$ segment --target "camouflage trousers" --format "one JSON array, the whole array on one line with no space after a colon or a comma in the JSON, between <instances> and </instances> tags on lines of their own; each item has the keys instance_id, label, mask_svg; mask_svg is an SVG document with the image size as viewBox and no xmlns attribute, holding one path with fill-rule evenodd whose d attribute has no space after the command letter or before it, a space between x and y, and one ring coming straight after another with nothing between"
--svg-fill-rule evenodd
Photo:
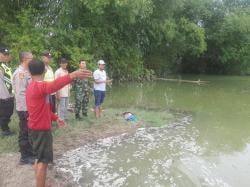
<instances>
[{"instance_id":1,"label":"camouflage trousers","mask_svg":"<svg viewBox=\"0 0 250 187\"><path fill-rule=\"evenodd\" d=\"M80 113L82 109L82 114L85 115L86 115L88 111L89 96L88 92L87 94L76 94L75 103L75 114L77 115L81 114Z\"/></svg>"}]
</instances>

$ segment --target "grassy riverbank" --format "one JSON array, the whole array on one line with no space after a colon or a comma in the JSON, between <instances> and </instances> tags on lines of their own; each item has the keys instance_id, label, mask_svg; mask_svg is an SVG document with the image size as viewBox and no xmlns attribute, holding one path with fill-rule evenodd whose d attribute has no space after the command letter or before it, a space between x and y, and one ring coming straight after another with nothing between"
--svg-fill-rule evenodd
<instances>
[{"instance_id":1,"label":"grassy riverbank","mask_svg":"<svg viewBox=\"0 0 250 187\"><path fill-rule=\"evenodd\" d=\"M76 137L81 136L82 133L87 134L85 133L95 128L95 131L101 130L116 129L118 135L119 131L124 132L131 128L135 128L139 126L159 126L166 125L174 119L174 115L166 111L161 111L138 109L110 109L112 108L103 110L103 115L101 119L96 120L92 111L89 112L89 116L84 118L80 121L75 119L73 113L69 113L69 119L66 128L58 128L56 124L53 125L53 130L54 140L60 139L64 137ZM0 146L0 153L13 153L18 152L18 134L19 130L18 123L18 118L16 112L12 117L10 124L10 128L15 132L15 135L7 137L1 137ZM130 111L136 114L137 122L128 122L123 118L122 113L126 111ZM98 136L102 137L101 132ZM92 135L89 133L88 137ZM99 137L95 137L95 139Z\"/></svg>"},{"instance_id":2,"label":"grassy riverbank","mask_svg":"<svg viewBox=\"0 0 250 187\"><path fill-rule=\"evenodd\" d=\"M53 125L54 148L54 158L55 162L59 158L67 151L77 148L91 142L94 142L98 139L125 133L130 134L134 133L138 127L156 126L160 126L168 124L175 119L175 116L167 111L161 111L138 109L124 109L120 108L118 109L110 108L104 110L102 118L97 120L94 118L94 114L90 111L88 117L80 121L74 119L74 115L70 112L68 124L66 128L59 128L55 125ZM18 122L16 114L14 113L10 126L16 133L14 136L6 137L0 139L0 186L12 187L21 186L35 186L34 172L31 165L18 165L20 155L18 152ZM69 176L60 174L53 167L49 167L47 180L47 184L54 187L71 186L75 186L72 180ZM137 123L128 122L123 118L122 113L126 111L130 111L136 114L137 119Z\"/></svg>"}]
</instances>

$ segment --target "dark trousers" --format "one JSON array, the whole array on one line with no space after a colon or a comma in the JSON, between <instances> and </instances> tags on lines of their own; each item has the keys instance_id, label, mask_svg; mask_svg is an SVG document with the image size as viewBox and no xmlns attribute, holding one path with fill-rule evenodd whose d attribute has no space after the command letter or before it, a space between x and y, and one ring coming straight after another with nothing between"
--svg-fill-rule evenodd
<instances>
[{"instance_id":1,"label":"dark trousers","mask_svg":"<svg viewBox=\"0 0 250 187\"><path fill-rule=\"evenodd\" d=\"M18 140L20 150L21 154L21 157L28 157L33 155L32 151L32 147L30 141L29 142L28 129L28 112L26 111L17 111L17 112L19 119L19 128L20 128Z\"/></svg>"},{"instance_id":2,"label":"dark trousers","mask_svg":"<svg viewBox=\"0 0 250 187\"><path fill-rule=\"evenodd\" d=\"M8 125L10 121L10 119L13 113L14 105L14 99L12 96L11 98L5 99L0 99L0 126L2 131L9 131L9 127Z\"/></svg>"},{"instance_id":3,"label":"dark trousers","mask_svg":"<svg viewBox=\"0 0 250 187\"><path fill-rule=\"evenodd\" d=\"M49 95L49 102L51 107L51 111L54 113L56 113L56 96L54 95Z\"/></svg>"}]
</instances>

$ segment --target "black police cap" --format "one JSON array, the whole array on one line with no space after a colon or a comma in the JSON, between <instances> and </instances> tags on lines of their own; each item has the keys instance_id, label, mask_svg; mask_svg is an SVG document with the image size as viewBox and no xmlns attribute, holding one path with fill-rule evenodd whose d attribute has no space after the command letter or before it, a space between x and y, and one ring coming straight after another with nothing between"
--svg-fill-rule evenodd
<instances>
[{"instance_id":1,"label":"black police cap","mask_svg":"<svg viewBox=\"0 0 250 187\"><path fill-rule=\"evenodd\" d=\"M0 53L5 54L9 54L9 50L8 49L4 47L0 47Z\"/></svg>"}]
</instances>

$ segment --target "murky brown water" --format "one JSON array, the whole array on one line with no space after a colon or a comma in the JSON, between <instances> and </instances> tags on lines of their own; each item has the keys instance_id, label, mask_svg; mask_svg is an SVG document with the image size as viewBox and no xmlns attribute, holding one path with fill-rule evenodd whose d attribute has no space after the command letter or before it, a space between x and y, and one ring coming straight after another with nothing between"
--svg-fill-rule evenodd
<instances>
[{"instance_id":1,"label":"murky brown water","mask_svg":"<svg viewBox=\"0 0 250 187\"><path fill-rule=\"evenodd\" d=\"M172 82L163 81L144 83L131 83L114 86L108 93L105 103L105 107L116 108L130 108L139 109L147 108L161 110L176 110L187 111L188 115L181 116L177 125L171 124L174 128L165 127L155 128L138 129L135 135L127 137L123 135L100 140L96 143L87 145L78 149L68 152L60 161L58 166L63 170L70 173L80 186L139 186L143 187L148 186L179 186L183 187L196 186L219 186L250 186L250 98L250 78L246 77L192 76L183 78L196 80L200 79L210 81L207 85L199 86L187 83L183 84Z\"/></svg>"}]
</instances>

